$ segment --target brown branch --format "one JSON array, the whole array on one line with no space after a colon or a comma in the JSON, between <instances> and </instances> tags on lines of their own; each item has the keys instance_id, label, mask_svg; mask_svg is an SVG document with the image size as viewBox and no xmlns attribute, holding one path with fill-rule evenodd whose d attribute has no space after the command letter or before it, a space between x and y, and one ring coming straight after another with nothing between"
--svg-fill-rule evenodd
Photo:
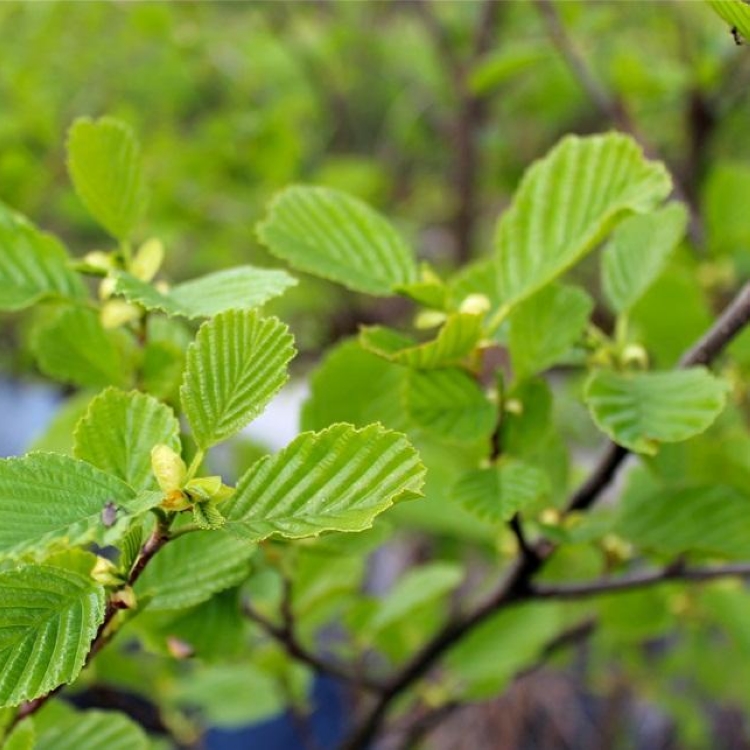
<instances>
[{"instance_id":1,"label":"brown branch","mask_svg":"<svg viewBox=\"0 0 750 750\"><path fill-rule=\"evenodd\" d=\"M379 693L384 689L383 685L375 680L363 674L354 674L337 664L321 658L313 652L306 649L297 636L291 604L291 587L288 579L284 579L284 592L281 605L282 624L277 624L260 612L249 602L243 602L243 611L246 617L257 624L266 634L277 642L291 658L312 668L316 673L329 676L340 681L370 692Z\"/></svg>"},{"instance_id":2,"label":"brown branch","mask_svg":"<svg viewBox=\"0 0 750 750\"><path fill-rule=\"evenodd\" d=\"M378 733L393 703L418 680L422 678L447 651L476 627L503 608L536 598L545 598L545 589L532 586L532 579L555 550L555 545L543 539L532 545L533 554L521 554L514 562L505 578L487 598L467 614L453 618L408 662L388 681L383 692L361 722L342 743L341 750L364 750ZM680 360L681 367L708 363L717 357L750 320L750 284L746 284L739 292L711 328ZM568 503L568 510L582 510L591 506L610 483L623 459L630 453L624 449L613 450L610 446L592 474L593 480L585 483L586 493L576 492ZM635 578L617 579L620 591L665 580L678 578L680 573L687 580L703 580L730 575L745 575L743 566L701 569L689 569L679 565ZM611 585L606 591L614 590Z\"/></svg>"},{"instance_id":3,"label":"brown branch","mask_svg":"<svg viewBox=\"0 0 750 750\"><path fill-rule=\"evenodd\" d=\"M105 609L104 617L91 644L84 665L84 669L99 651L110 642L114 634L109 628L116 614L125 607L122 601L118 596L118 591L133 586L139 578L148 564L162 547L169 541L169 529L170 521L164 518L159 518L154 530L143 546L129 574L126 584L110 596ZM34 714L50 699L56 695L65 685L61 685L48 693L21 705L9 727L8 732L25 718Z\"/></svg>"}]
</instances>

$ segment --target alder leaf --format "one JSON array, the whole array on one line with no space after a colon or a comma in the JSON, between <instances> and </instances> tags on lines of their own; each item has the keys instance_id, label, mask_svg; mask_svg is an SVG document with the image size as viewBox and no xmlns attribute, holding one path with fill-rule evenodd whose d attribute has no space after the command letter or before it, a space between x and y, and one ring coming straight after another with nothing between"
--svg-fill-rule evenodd
<instances>
[{"instance_id":1,"label":"alder leaf","mask_svg":"<svg viewBox=\"0 0 750 750\"><path fill-rule=\"evenodd\" d=\"M501 301L508 308L521 301L563 273L601 242L618 221L629 214L649 211L663 200L671 191L671 178L661 163L646 160L637 144L631 137L615 133L587 137L567 136L546 156L531 166L522 179L511 206L501 217L497 227L495 258Z\"/></svg>"},{"instance_id":2,"label":"alder leaf","mask_svg":"<svg viewBox=\"0 0 750 750\"><path fill-rule=\"evenodd\" d=\"M111 117L104 117L94 121L88 118L81 118L75 121L69 132L67 147L69 173L77 194L89 212L111 235L123 241L129 237L145 205L145 190L142 177L140 150L138 143L132 131L126 124Z\"/></svg>"},{"instance_id":3,"label":"alder leaf","mask_svg":"<svg viewBox=\"0 0 750 750\"><path fill-rule=\"evenodd\" d=\"M276 318L264 318L254 311L230 311L223 312L201 326L195 340L188 349L186 367L180 392L183 407L197 444L204 449L233 435L260 414L267 404L288 379L287 365L295 353L292 336L287 327Z\"/></svg>"},{"instance_id":4,"label":"alder leaf","mask_svg":"<svg viewBox=\"0 0 750 750\"><path fill-rule=\"evenodd\" d=\"M293 186L278 194L271 203L267 217L258 226L258 236L273 255L285 260L297 269L338 282L353 290L379 296L388 296L399 286L416 281L418 277L416 265L412 250L386 219L362 201L337 190L321 187Z\"/></svg>"},{"instance_id":5,"label":"alder leaf","mask_svg":"<svg viewBox=\"0 0 750 750\"><path fill-rule=\"evenodd\" d=\"M147 736L141 727L123 714L115 711L90 710L76 713L60 721L41 733L34 750L148 750L152 747Z\"/></svg>"},{"instance_id":6,"label":"alder leaf","mask_svg":"<svg viewBox=\"0 0 750 750\"><path fill-rule=\"evenodd\" d=\"M0 572L0 706L16 705L46 694L60 685L72 682L78 675L84 664L91 644L104 617L105 598L104 589L86 574L56 566L30 564Z\"/></svg>"},{"instance_id":7,"label":"alder leaf","mask_svg":"<svg viewBox=\"0 0 750 750\"><path fill-rule=\"evenodd\" d=\"M282 270L243 266L215 272L177 285L164 292L160 291L152 285L124 272L117 274L114 291L123 296L129 302L138 304L147 310L157 310L170 315L191 318L212 317L229 309L248 310L258 307L297 284L297 280Z\"/></svg>"},{"instance_id":8,"label":"alder leaf","mask_svg":"<svg viewBox=\"0 0 750 750\"><path fill-rule=\"evenodd\" d=\"M602 370L591 375L585 390L585 399L596 424L617 443L635 452L655 455L660 443L680 442L701 433L709 427L724 408L728 385L701 366L689 369L664 372L645 372L626 374Z\"/></svg>"},{"instance_id":9,"label":"alder leaf","mask_svg":"<svg viewBox=\"0 0 750 750\"><path fill-rule=\"evenodd\" d=\"M239 481L235 495L220 507L227 520L225 529L246 539L258 541L275 534L289 538L314 536L324 531L360 531L370 527L375 517L399 500L421 495L425 471L417 453L404 436L374 424L359 430L348 424L336 424L318 433L303 433L277 454L264 457L255 463Z\"/></svg>"},{"instance_id":10,"label":"alder leaf","mask_svg":"<svg viewBox=\"0 0 750 750\"><path fill-rule=\"evenodd\" d=\"M737 30L746 41L750 39L750 8L744 0L707 0L718 15L733 28Z\"/></svg>"},{"instance_id":11,"label":"alder leaf","mask_svg":"<svg viewBox=\"0 0 750 750\"><path fill-rule=\"evenodd\" d=\"M148 395L136 392L125 392L110 387L93 400L75 430L74 455L104 471L120 478L137 491L157 488L151 465L151 449L158 444L166 444L176 452L180 452L179 423L171 408Z\"/></svg>"}]
</instances>

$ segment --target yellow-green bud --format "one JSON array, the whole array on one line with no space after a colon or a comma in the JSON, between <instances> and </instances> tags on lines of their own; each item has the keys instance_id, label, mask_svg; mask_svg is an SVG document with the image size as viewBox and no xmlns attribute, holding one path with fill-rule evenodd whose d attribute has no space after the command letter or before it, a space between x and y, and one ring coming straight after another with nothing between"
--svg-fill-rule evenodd
<instances>
[{"instance_id":1,"label":"yellow-green bud","mask_svg":"<svg viewBox=\"0 0 750 750\"><path fill-rule=\"evenodd\" d=\"M102 307L100 314L101 325L106 329L114 329L140 318L141 312L140 308L123 300L117 299L110 299Z\"/></svg>"},{"instance_id":2,"label":"yellow-green bud","mask_svg":"<svg viewBox=\"0 0 750 750\"><path fill-rule=\"evenodd\" d=\"M182 488L185 482L187 474L187 468L180 455L167 445L161 444L154 446L151 452L152 470L162 491L166 493L171 493Z\"/></svg>"},{"instance_id":3,"label":"yellow-green bud","mask_svg":"<svg viewBox=\"0 0 750 750\"><path fill-rule=\"evenodd\" d=\"M459 312L477 315L483 315L491 310L491 301L486 295L474 293L467 296L462 302L459 308Z\"/></svg>"},{"instance_id":4,"label":"yellow-green bud","mask_svg":"<svg viewBox=\"0 0 750 750\"><path fill-rule=\"evenodd\" d=\"M111 587L121 585L123 580L118 571L116 566L109 560L103 557L97 557L96 563L90 574L93 580L102 585Z\"/></svg>"},{"instance_id":5,"label":"yellow-green bud","mask_svg":"<svg viewBox=\"0 0 750 750\"><path fill-rule=\"evenodd\" d=\"M158 272L162 264L164 257L164 248L162 242L157 239L148 239L138 250L130 266L129 270L134 276L143 281L150 282Z\"/></svg>"}]
</instances>

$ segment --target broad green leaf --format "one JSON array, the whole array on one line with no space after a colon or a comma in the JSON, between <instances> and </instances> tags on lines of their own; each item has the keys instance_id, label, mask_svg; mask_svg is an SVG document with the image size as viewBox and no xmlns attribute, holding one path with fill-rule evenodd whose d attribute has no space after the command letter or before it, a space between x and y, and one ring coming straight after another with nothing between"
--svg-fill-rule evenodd
<instances>
[{"instance_id":1,"label":"broad green leaf","mask_svg":"<svg viewBox=\"0 0 750 750\"><path fill-rule=\"evenodd\" d=\"M127 352L129 341L122 331L104 330L97 314L93 310L82 308L68 308L37 330L33 343L34 350L40 369L52 378L86 387L102 387L110 385L128 388L132 379L132 365Z\"/></svg>"},{"instance_id":2,"label":"broad green leaf","mask_svg":"<svg viewBox=\"0 0 750 750\"><path fill-rule=\"evenodd\" d=\"M531 166L524 176L510 208L501 216L496 233L496 266L502 303L509 307L521 301L563 273L597 245L621 218L632 212L641 213L651 210L669 194L672 181L662 164L646 160L636 142L628 136L611 133L587 137L567 136L545 157Z\"/></svg>"},{"instance_id":3,"label":"broad green leaf","mask_svg":"<svg viewBox=\"0 0 750 750\"><path fill-rule=\"evenodd\" d=\"M77 274L70 268L65 250L57 239L38 230L22 216L0 203L0 311L14 311L28 307L42 299L59 297L71 299L79 299L85 296L85 288Z\"/></svg>"},{"instance_id":4,"label":"broad green leaf","mask_svg":"<svg viewBox=\"0 0 750 750\"><path fill-rule=\"evenodd\" d=\"M409 337L391 329L381 326L362 327L359 340L363 348L389 361L419 369L428 369L461 364L475 348L481 339L483 322L482 316L465 313L458 313L448 317L434 340L419 344Z\"/></svg>"},{"instance_id":5,"label":"broad green leaf","mask_svg":"<svg viewBox=\"0 0 750 750\"><path fill-rule=\"evenodd\" d=\"M399 500L420 495L424 478L424 470L417 453L404 436L374 424L360 430L345 424L337 424L319 433L303 433L279 453L259 459L239 481L235 495L220 508L228 520L225 529L244 538L258 541L274 534L290 538L313 536L325 531L360 531L371 526L375 517Z\"/></svg>"},{"instance_id":6,"label":"broad green leaf","mask_svg":"<svg viewBox=\"0 0 750 750\"><path fill-rule=\"evenodd\" d=\"M596 424L618 444L639 453L655 454L660 443L680 442L701 433L711 425L724 407L727 389L727 385L704 368L698 367L685 370L625 374L602 370L594 373L586 386L585 398Z\"/></svg>"},{"instance_id":7,"label":"broad green leaf","mask_svg":"<svg viewBox=\"0 0 750 750\"><path fill-rule=\"evenodd\" d=\"M476 261L464 266L449 280L450 300L454 308L459 308L462 301L473 294L481 294L488 298L493 309L498 307L501 303L497 275L493 258Z\"/></svg>"},{"instance_id":8,"label":"broad green leaf","mask_svg":"<svg viewBox=\"0 0 750 750\"><path fill-rule=\"evenodd\" d=\"M560 361L582 335L593 309L593 301L581 288L552 284L540 290L522 302L511 314L509 344L514 369L520 380L545 370Z\"/></svg>"},{"instance_id":9,"label":"broad green leaf","mask_svg":"<svg viewBox=\"0 0 750 750\"><path fill-rule=\"evenodd\" d=\"M250 574L250 559L256 550L253 546L227 535L212 531L198 531L180 536L166 545L151 562L137 582L135 589L138 596L149 595L148 611L181 609L191 607L207 600L216 593L241 583Z\"/></svg>"},{"instance_id":10,"label":"broad green leaf","mask_svg":"<svg viewBox=\"0 0 750 750\"><path fill-rule=\"evenodd\" d=\"M151 449L158 444L166 444L175 451L180 452L179 423L171 408L148 395L136 392L125 392L109 387L91 402L86 413L76 427L74 455L108 473L119 477L137 491L157 488L151 466Z\"/></svg>"},{"instance_id":11,"label":"broad green leaf","mask_svg":"<svg viewBox=\"0 0 750 750\"><path fill-rule=\"evenodd\" d=\"M463 571L459 565L442 562L436 562L410 570L401 578L380 604L371 623L372 628L381 629L389 626L408 616L417 609L427 603L447 594L457 587L463 577Z\"/></svg>"},{"instance_id":12,"label":"broad green leaf","mask_svg":"<svg viewBox=\"0 0 750 750\"><path fill-rule=\"evenodd\" d=\"M180 392L182 404L197 443L202 448L208 447L233 435L260 414L267 404L288 379L287 365L294 355L293 338L285 325L275 318L264 318L253 311L227 311L204 323L199 330L195 342L188 348L186 369Z\"/></svg>"},{"instance_id":13,"label":"broad green leaf","mask_svg":"<svg viewBox=\"0 0 750 750\"><path fill-rule=\"evenodd\" d=\"M750 225L747 220L747 204L744 196L750 193L750 166L747 162L727 161L718 161L712 168L706 179L701 204L701 214L704 218L708 245L711 254L716 256L731 254L739 261L750 247Z\"/></svg>"},{"instance_id":14,"label":"broad green leaf","mask_svg":"<svg viewBox=\"0 0 750 750\"><path fill-rule=\"evenodd\" d=\"M142 176L139 145L131 129L124 123L109 117L103 117L96 121L86 118L77 119L69 131L67 146L69 173L77 194L93 217L115 238L124 240L129 237L145 205L145 191Z\"/></svg>"},{"instance_id":15,"label":"broad green leaf","mask_svg":"<svg viewBox=\"0 0 750 750\"><path fill-rule=\"evenodd\" d=\"M536 664L545 647L564 626L561 605L532 603L506 609L482 623L456 645L447 655L446 665L453 680L457 678L464 687L463 697L467 699L487 699L500 694L522 668Z\"/></svg>"},{"instance_id":16,"label":"broad green leaf","mask_svg":"<svg viewBox=\"0 0 750 750\"><path fill-rule=\"evenodd\" d=\"M742 0L707 0L711 6L719 16L733 28L736 28L745 40L750 40L750 7Z\"/></svg>"},{"instance_id":17,"label":"broad green leaf","mask_svg":"<svg viewBox=\"0 0 750 750\"><path fill-rule=\"evenodd\" d=\"M602 281L605 294L615 310L620 313L631 309L649 287L659 276L665 268L668 257L683 237L687 226L688 216L685 207L679 203L672 203L659 210L629 217L617 227L603 252Z\"/></svg>"},{"instance_id":18,"label":"broad green leaf","mask_svg":"<svg viewBox=\"0 0 750 750\"><path fill-rule=\"evenodd\" d=\"M510 520L517 512L521 512L549 493L550 489L547 477L543 471L517 459L503 458L493 467L473 470L461 477L453 489L453 498L470 512L483 520L498 524Z\"/></svg>"},{"instance_id":19,"label":"broad green leaf","mask_svg":"<svg viewBox=\"0 0 750 750\"><path fill-rule=\"evenodd\" d=\"M63 684L72 682L83 667L91 643L104 616L105 597L103 588L85 574L50 565L26 565L0 573L0 706L14 705L43 695Z\"/></svg>"},{"instance_id":20,"label":"broad green leaf","mask_svg":"<svg viewBox=\"0 0 750 750\"><path fill-rule=\"evenodd\" d=\"M625 495L620 517L613 530L642 549L672 556L688 552L696 552L740 559L747 558L750 545L750 497L728 487L716 484L703 486L655 488L641 492L628 491Z\"/></svg>"},{"instance_id":21,"label":"broad green leaf","mask_svg":"<svg viewBox=\"0 0 750 750\"><path fill-rule=\"evenodd\" d=\"M336 281L353 290L380 296L387 296L393 293L395 287L417 281L417 270L412 250L386 219L363 202L344 193L329 188L295 186L285 190L272 201L267 218L258 226L258 235L273 255L288 261L294 268Z\"/></svg>"},{"instance_id":22,"label":"broad green leaf","mask_svg":"<svg viewBox=\"0 0 750 750\"><path fill-rule=\"evenodd\" d=\"M449 368L433 370L409 370L404 384L403 405L408 419L416 426L435 436L454 442L468 442L489 438L497 421L497 407L489 401L476 381L462 369Z\"/></svg>"},{"instance_id":23,"label":"broad green leaf","mask_svg":"<svg viewBox=\"0 0 750 750\"><path fill-rule=\"evenodd\" d=\"M35 750L149 750L151 745L147 736L141 728L124 714L114 711L89 710L75 714L49 728L40 735Z\"/></svg>"},{"instance_id":24,"label":"broad green leaf","mask_svg":"<svg viewBox=\"0 0 750 750\"><path fill-rule=\"evenodd\" d=\"M29 716L19 723L5 740L2 746L3 750L34 750L35 746L36 735L33 721Z\"/></svg>"},{"instance_id":25,"label":"broad green leaf","mask_svg":"<svg viewBox=\"0 0 750 750\"><path fill-rule=\"evenodd\" d=\"M138 304L148 310L158 310L167 314L189 318L211 317L230 309L249 310L260 306L297 284L297 280L282 270L242 266L209 274L200 278L179 284L163 292L127 273L121 272L116 276L115 293L123 295L129 302Z\"/></svg>"},{"instance_id":26,"label":"broad green leaf","mask_svg":"<svg viewBox=\"0 0 750 750\"><path fill-rule=\"evenodd\" d=\"M406 429L407 421L397 395L401 390L408 372L405 368L389 362L361 348L355 340L348 340L329 351L318 368L310 377L310 397L303 406L301 422L303 430L321 430L336 422L348 422L359 428L377 421L392 429Z\"/></svg>"},{"instance_id":27,"label":"broad green leaf","mask_svg":"<svg viewBox=\"0 0 750 750\"><path fill-rule=\"evenodd\" d=\"M139 510L134 490L119 479L106 473L83 461L52 453L32 453L22 457L0 460L0 553L19 553L55 542L75 544L101 539L105 529L100 515L109 502L122 507L126 512Z\"/></svg>"}]
</instances>

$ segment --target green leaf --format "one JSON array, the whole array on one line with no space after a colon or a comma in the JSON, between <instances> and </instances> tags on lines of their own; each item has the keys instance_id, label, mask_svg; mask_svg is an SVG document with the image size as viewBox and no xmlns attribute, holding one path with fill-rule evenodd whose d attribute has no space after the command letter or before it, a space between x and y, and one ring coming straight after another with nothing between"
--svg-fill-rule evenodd
<instances>
[{"instance_id":1,"label":"green leaf","mask_svg":"<svg viewBox=\"0 0 750 750\"><path fill-rule=\"evenodd\" d=\"M2 746L3 750L34 750L36 737L33 721L30 717L23 720L19 723L5 740Z\"/></svg>"},{"instance_id":2,"label":"green leaf","mask_svg":"<svg viewBox=\"0 0 750 750\"><path fill-rule=\"evenodd\" d=\"M232 436L260 414L267 404L288 379L287 364L294 356L293 338L285 325L275 318L264 318L253 311L227 311L204 323L199 330L195 342L188 348L186 369L180 391L182 404L197 443L203 449Z\"/></svg>"},{"instance_id":3,"label":"green leaf","mask_svg":"<svg viewBox=\"0 0 750 750\"><path fill-rule=\"evenodd\" d=\"M216 272L175 286L165 292L159 291L152 285L124 272L117 274L114 291L124 296L129 302L140 304L144 309L161 311L167 314L192 318L212 317L229 309L248 310L255 308L280 295L287 289L297 284L297 280L282 270L243 266Z\"/></svg>"},{"instance_id":4,"label":"green leaf","mask_svg":"<svg viewBox=\"0 0 750 750\"><path fill-rule=\"evenodd\" d=\"M272 456L266 456L254 464L239 481L235 495L221 507L227 519L226 529L244 538L260 540L274 534L290 538L313 536L327 530L358 531L371 527L375 517L399 500L420 495L425 472L417 453L404 436L374 424L360 430L345 424L337 424L321 432L300 434L287 448Z\"/></svg>"},{"instance_id":5,"label":"green leaf","mask_svg":"<svg viewBox=\"0 0 750 750\"><path fill-rule=\"evenodd\" d=\"M35 750L149 750L151 745L147 736L139 726L123 714L115 711L88 710L76 714L56 723L41 734Z\"/></svg>"},{"instance_id":6,"label":"green leaf","mask_svg":"<svg viewBox=\"0 0 750 750\"><path fill-rule=\"evenodd\" d=\"M448 317L434 340L419 344L407 336L388 328L381 326L362 327L359 340L363 348L389 361L419 369L428 369L460 364L475 348L482 336L483 316L465 313L458 313Z\"/></svg>"},{"instance_id":7,"label":"green leaf","mask_svg":"<svg viewBox=\"0 0 750 750\"><path fill-rule=\"evenodd\" d=\"M711 255L718 256L729 254L735 256L740 264L750 245L750 226L747 220L747 208L744 196L750 193L750 167L747 163L727 160L714 163L704 185L701 206L701 215L704 219L709 250Z\"/></svg>"},{"instance_id":8,"label":"green leaf","mask_svg":"<svg viewBox=\"0 0 750 750\"><path fill-rule=\"evenodd\" d=\"M727 389L727 385L704 368L698 367L685 370L623 374L604 370L593 373L586 386L585 399L597 426L619 444L638 453L655 454L660 443L680 442L701 433L710 426L724 407Z\"/></svg>"},{"instance_id":9,"label":"green leaf","mask_svg":"<svg viewBox=\"0 0 750 750\"><path fill-rule=\"evenodd\" d=\"M658 487L638 492L626 491L620 517L613 530L642 549L672 556L692 552L741 559L747 558L750 541L749 497L724 485L685 487Z\"/></svg>"},{"instance_id":10,"label":"green leaf","mask_svg":"<svg viewBox=\"0 0 750 750\"><path fill-rule=\"evenodd\" d=\"M0 553L18 553L56 542L64 542L71 545L96 540L102 540L105 529L100 516L108 502L123 506L125 510L138 511L138 506L134 491L119 479L103 472L87 463L63 455L39 453L32 453L22 457L0 460Z\"/></svg>"},{"instance_id":11,"label":"green leaf","mask_svg":"<svg viewBox=\"0 0 750 750\"><path fill-rule=\"evenodd\" d=\"M69 131L67 145L69 174L79 197L93 217L115 238L124 240L129 237L145 205L145 191L142 177L139 145L130 128L124 123L109 117L103 117L96 121L86 118L77 119Z\"/></svg>"},{"instance_id":12,"label":"green leaf","mask_svg":"<svg viewBox=\"0 0 750 750\"><path fill-rule=\"evenodd\" d=\"M511 314L509 344L514 369L519 379L523 379L545 370L560 361L582 335L593 309L593 301L581 288L552 284L540 290L522 302Z\"/></svg>"},{"instance_id":13,"label":"green leaf","mask_svg":"<svg viewBox=\"0 0 750 750\"><path fill-rule=\"evenodd\" d=\"M379 296L387 296L393 293L395 287L416 281L418 276L412 250L386 219L363 202L339 191L328 188L296 186L286 189L272 201L267 218L258 226L258 235L272 254L287 261L297 269L338 282L353 290Z\"/></svg>"},{"instance_id":14,"label":"green leaf","mask_svg":"<svg viewBox=\"0 0 750 750\"><path fill-rule=\"evenodd\" d=\"M520 460L509 458L502 458L495 466L471 471L462 476L453 489L454 499L474 515L483 520L499 524L510 520L517 512L521 512L549 493L550 489L547 477L543 471Z\"/></svg>"},{"instance_id":15,"label":"green leaf","mask_svg":"<svg viewBox=\"0 0 750 750\"><path fill-rule=\"evenodd\" d=\"M685 207L679 203L672 203L661 209L648 213L629 217L616 228L610 241L604 249L602 261L603 287L607 298L618 313L631 309L664 270L669 256L683 237L687 228L688 216Z\"/></svg>"},{"instance_id":16,"label":"green leaf","mask_svg":"<svg viewBox=\"0 0 750 750\"><path fill-rule=\"evenodd\" d=\"M597 245L621 218L632 212L648 212L670 193L671 179L661 163L646 161L637 143L628 136L612 133L587 137L567 136L544 158L533 165L525 174L511 206L500 218L496 235L496 263L501 299L508 308L521 301L563 273Z\"/></svg>"},{"instance_id":17,"label":"green leaf","mask_svg":"<svg viewBox=\"0 0 750 750\"><path fill-rule=\"evenodd\" d=\"M336 422L348 422L359 428L377 421L392 429L404 430L408 424L399 400L393 396L400 392L408 371L373 354L362 349L356 340L349 340L328 351L322 363L310 378L310 397L303 407L301 423L303 430L321 430Z\"/></svg>"},{"instance_id":18,"label":"green leaf","mask_svg":"<svg viewBox=\"0 0 750 750\"><path fill-rule=\"evenodd\" d=\"M132 364L127 355L128 340L122 331L104 330L95 311L84 308L67 308L38 330L32 344L41 371L53 378L85 387L102 387L110 385L128 387L132 379Z\"/></svg>"},{"instance_id":19,"label":"green leaf","mask_svg":"<svg viewBox=\"0 0 750 750\"><path fill-rule=\"evenodd\" d=\"M73 435L75 428L80 420L85 414L92 399L92 393L88 391L80 391L70 397L57 407L55 414L43 433L36 438L28 447L28 451L60 453L73 456L74 440Z\"/></svg>"},{"instance_id":20,"label":"green leaf","mask_svg":"<svg viewBox=\"0 0 750 750\"><path fill-rule=\"evenodd\" d=\"M750 40L750 9L746 3L742 0L707 0L716 13L733 28L736 28L745 40Z\"/></svg>"},{"instance_id":21,"label":"green leaf","mask_svg":"<svg viewBox=\"0 0 750 750\"><path fill-rule=\"evenodd\" d=\"M0 572L0 706L14 705L46 694L60 685L72 682L83 667L91 643L104 616L105 600L104 589L87 576L75 571L49 565L25 565L18 568Z\"/></svg>"},{"instance_id":22,"label":"green leaf","mask_svg":"<svg viewBox=\"0 0 750 750\"><path fill-rule=\"evenodd\" d=\"M135 590L139 597L147 595L151 597L148 604L148 611L181 609L194 606L209 599L215 593L239 584L247 578L250 572L250 560L256 549L244 541L213 531L198 531L180 536L167 544L152 561L138 580Z\"/></svg>"},{"instance_id":23,"label":"green leaf","mask_svg":"<svg viewBox=\"0 0 750 750\"><path fill-rule=\"evenodd\" d=\"M468 442L489 438L497 422L497 408L489 401L476 381L463 370L451 368L435 370L409 370L404 386L403 403L406 415L413 424L438 437L453 442Z\"/></svg>"},{"instance_id":24,"label":"green leaf","mask_svg":"<svg viewBox=\"0 0 750 750\"><path fill-rule=\"evenodd\" d=\"M158 444L166 444L176 452L180 452L179 423L171 408L148 395L136 392L125 392L110 388L104 391L91 402L86 413L76 428L74 456L122 479L137 491L157 488L151 468L151 449Z\"/></svg>"},{"instance_id":25,"label":"green leaf","mask_svg":"<svg viewBox=\"0 0 750 750\"><path fill-rule=\"evenodd\" d=\"M65 250L57 239L37 229L21 215L0 203L0 311L16 311L30 306L42 299L59 297L71 299L85 298L85 289L78 275L70 268Z\"/></svg>"},{"instance_id":26,"label":"green leaf","mask_svg":"<svg viewBox=\"0 0 750 750\"><path fill-rule=\"evenodd\" d=\"M208 501L198 502L193 505L193 514L194 522L201 528L207 530L212 530L221 528L224 524L226 520L221 511L213 501Z\"/></svg>"},{"instance_id":27,"label":"green leaf","mask_svg":"<svg viewBox=\"0 0 750 750\"><path fill-rule=\"evenodd\" d=\"M409 616L417 609L427 603L445 595L457 587L463 577L463 572L459 565L442 562L436 562L410 570L402 577L384 599L375 614L370 626L377 630L385 628Z\"/></svg>"}]
</instances>

